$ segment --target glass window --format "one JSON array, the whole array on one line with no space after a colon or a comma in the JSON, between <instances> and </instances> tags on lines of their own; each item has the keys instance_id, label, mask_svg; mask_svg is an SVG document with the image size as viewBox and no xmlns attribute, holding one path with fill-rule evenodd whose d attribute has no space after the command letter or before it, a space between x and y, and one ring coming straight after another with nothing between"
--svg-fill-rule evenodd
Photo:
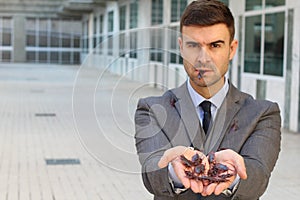
<instances>
[{"instance_id":1,"label":"glass window","mask_svg":"<svg viewBox=\"0 0 300 200\"><path fill-rule=\"evenodd\" d=\"M29 46L36 46L36 38L34 33L28 33L27 31L26 41L26 45Z\"/></svg>"},{"instance_id":2,"label":"glass window","mask_svg":"<svg viewBox=\"0 0 300 200\"><path fill-rule=\"evenodd\" d=\"M80 35L76 34L75 36L74 34L73 43L73 47L76 48L80 48Z\"/></svg>"},{"instance_id":3,"label":"glass window","mask_svg":"<svg viewBox=\"0 0 300 200\"><path fill-rule=\"evenodd\" d=\"M284 24L285 16L283 12L282 13L268 14L266 17L265 22L266 20L265 29L265 36L264 57L264 74L269 75L282 76L283 74L283 60L284 38Z\"/></svg>"},{"instance_id":4,"label":"glass window","mask_svg":"<svg viewBox=\"0 0 300 200\"><path fill-rule=\"evenodd\" d=\"M179 21L182 14L184 10L187 5L187 1L185 0L172 0L171 5L171 22L175 22Z\"/></svg>"},{"instance_id":5,"label":"glass window","mask_svg":"<svg viewBox=\"0 0 300 200\"><path fill-rule=\"evenodd\" d=\"M121 30L125 30L126 28L126 6L122 6L121 8L120 6L120 12L119 10L120 14L120 22L119 27L120 25L119 29Z\"/></svg>"},{"instance_id":6,"label":"glass window","mask_svg":"<svg viewBox=\"0 0 300 200\"><path fill-rule=\"evenodd\" d=\"M179 27L180 26L178 26L170 28L170 31L168 31L169 35L168 37L170 41L169 42L171 48L170 58L170 62L173 63L181 64L182 62L181 56L180 54L179 45L177 41L178 37L180 36Z\"/></svg>"},{"instance_id":7,"label":"glass window","mask_svg":"<svg viewBox=\"0 0 300 200\"><path fill-rule=\"evenodd\" d=\"M2 54L2 61L9 62L11 61L11 51L3 51Z\"/></svg>"},{"instance_id":8,"label":"glass window","mask_svg":"<svg viewBox=\"0 0 300 200\"><path fill-rule=\"evenodd\" d=\"M266 0L266 7L273 7L285 5L285 0Z\"/></svg>"},{"instance_id":9,"label":"glass window","mask_svg":"<svg viewBox=\"0 0 300 200\"><path fill-rule=\"evenodd\" d=\"M113 14L114 15L113 11L110 11L108 14L108 32L113 32L114 20L113 16L114 18Z\"/></svg>"},{"instance_id":10,"label":"glass window","mask_svg":"<svg viewBox=\"0 0 300 200\"><path fill-rule=\"evenodd\" d=\"M129 54L130 58L137 58L137 32L130 32L130 56Z\"/></svg>"},{"instance_id":11,"label":"glass window","mask_svg":"<svg viewBox=\"0 0 300 200\"><path fill-rule=\"evenodd\" d=\"M79 64L80 62L80 53L78 52L74 52L73 57L73 63L75 64Z\"/></svg>"},{"instance_id":12,"label":"glass window","mask_svg":"<svg viewBox=\"0 0 300 200\"><path fill-rule=\"evenodd\" d=\"M46 63L47 61L47 52L41 52L37 53L39 54L39 62Z\"/></svg>"},{"instance_id":13,"label":"glass window","mask_svg":"<svg viewBox=\"0 0 300 200\"><path fill-rule=\"evenodd\" d=\"M65 34L62 39L62 47L71 47L71 36L67 34Z\"/></svg>"},{"instance_id":14,"label":"glass window","mask_svg":"<svg viewBox=\"0 0 300 200\"><path fill-rule=\"evenodd\" d=\"M36 46L36 19L34 18L27 18L26 21L26 45L29 46Z\"/></svg>"},{"instance_id":15,"label":"glass window","mask_svg":"<svg viewBox=\"0 0 300 200\"><path fill-rule=\"evenodd\" d=\"M62 52L62 63L65 64L69 64L70 62L71 53L69 52Z\"/></svg>"},{"instance_id":16,"label":"glass window","mask_svg":"<svg viewBox=\"0 0 300 200\"><path fill-rule=\"evenodd\" d=\"M42 47L47 47L47 32L44 32L40 31L39 34L39 46Z\"/></svg>"},{"instance_id":17,"label":"glass window","mask_svg":"<svg viewBox=\"0 0 300 200\"><path fill-rule=\"evenodd\" d=\"M153 25L162 24L163 22L163 0L152 0L152 11L151 24Z\"/></svg>"},{"instance_id":18,"label":"glass window","mask_svg":"<svg viewBox=\"0 0 300 200\"><path fill-rule=\"evenodd\" d=\"M2 30L1 29L0 31L2 31L2 44L4 46L11 46L12 44L12 18L8 17L3 17L2 20Z\"/></svg>"},{"instance_id":19,"label":"glass window","mask_svg":"<svg viewBox=\"0 0 300 200\"><path fill-rule=\"evenodd\" d=\"M40 19L39 22L39 42L38 42L40 47L45 47L49 46L47 44L47 37L48 39L47 35L48 31L47 26L48 23L46 22L48 22L47 19Z\"/></svg>"},{"instance_id":20,"label":"glass window","mask_svg":"<svg viewBox=\"0 0 300 200\"><path fill-rule=\"evenodd\" d=\"M155 29L151 30L151 43L150 41L151 46L150 53L151 51L150 58L153 61L157 61L161 62L162 61L163 53L162 51L163 47L163 32L162 30L164 29Z\"/></svg>"},{"instance_id":21,"label":"glass window","mask_svg":"<svg viewBox=\"0 0 300 200\"><path fill-rule=\"evenodd\" d=\"M59 63L59 53L57 52L51 52L50 57L51 64L52 63Z\"/></svg>"},{"instance_id":22,"label":"glass window","mask_svg":"<svg viewBox=\"0 0 300 200\"><path fill-rule=\"evenodd\" d=\"M109 35L107 39L108 51L108 55L113 55L113 39L112 35Z\"/></svg>"},{"instance_id":23,"label":"glass window","mask_svg":"<svg viewBox=\"0 0 300 200\"><path fill-rule=\"evenodd\" d=\"M50 42L50 46L53 47L59 47L60 45L60 27L59 20L55 19L52 19L51 21L51 25Z\"/></svg>"},{"instance_id":24,"label":"glass window","mask_svg":"<svg viewBox=\"0 0 300 200\"><path fill-rule=\"evenodd\" d=\"M35 52L33 51L27 51L26 54L26 60L30 62L35 62L36 61L35 56Z\"/></svg>"},{"instance_id":25,"label":"glass window","mask_svg":"<svg viewBox=\"0 0 300 200\"><path fill-rule=\"evenodd\" d=\"M138 2L134 2L130 4L130 29L135 28L137 28L138 22Z\"/></svg>"},{"instance_id":26,"label":"glass window","mask_svg":"<svg viewBox=\"0 0 300 200\"><path fill-rule=\"evenodd\" d=\"M260 69L261 49L261 16L260 15L258 16L247 17L246 19L245 30L245 48L244 67L244 71L247 72L256 73L260 73Z\"/></svg>"},{"instance_id":27,"label":"glass window","mask_svg":"<svg viewBox=\"0 0 300 200\"><path fill-rule=\"evenodd\" d=\"M93 24L93 34L96 35L97 33L97 17L94 17Z\"/></svg>"},{"instance_id":28,"label":"glass window","mask_svg":"<svg viewBox=\"0 0 300 200\"><path fill-rule=\"evenodd\" d=\"M252 10L261 10L262 8L262 0L246 0L246 9L247 11Z\"/></svg>"},{"instance_id":29,"label":"glass window","mask_svg":"<svg viewBox=\"0 0 300 200\"><path fill-rule=\"evenodd\" d=\"M103 15L100 15L99 24L99 33L102 34L103 32Z\"/></svg>"},{"instance_id":30,"label":"glass window","mask_svg":"<svg viewBox=\"0 0 300 200\"><path fill-rule=\"evenodd\" d=\"M226 5L228 6L229 4L229 0L219 0L222 2Z\"/></svg>"},{"instance_id":31,"label":"glass window","mask_svg":"<svg viewBox=\"0 0 300 200\"><path fill-rule=\"evenodd\" d=\"M124 57L126 52L125 45L125 35L126 37L125 33L121 33L117 36L119 36L119 56Z\"/></svg>"}]
</instances>

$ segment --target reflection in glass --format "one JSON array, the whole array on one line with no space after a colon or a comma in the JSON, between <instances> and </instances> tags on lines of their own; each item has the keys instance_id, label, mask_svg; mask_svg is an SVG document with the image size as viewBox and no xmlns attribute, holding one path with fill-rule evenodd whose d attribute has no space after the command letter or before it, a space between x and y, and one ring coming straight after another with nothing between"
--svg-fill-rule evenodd
<instances>
[{"instance_id":1,"label":"reflection in glass","mask_svg":"<svg viewBox=\"0 0 300 200\"><path fill-rule=\"evenodd\" d=\"M246 11L253 10L261 10L262 8L262 0L246 0Z\"/></svg>"},{"instance_id":2,"label":"reflection in glass","mask_svg":"<svg viewBox=\"0 0 300 200\"><path fill-rule=\"evenodd\" d=\"M187 4L187 1L185 0L172 0L171 3L171 22L174 22L179 21L182 14Z\"/></svg>"},{"instance_id":3,"label":"reflection in glass","mask_svg":"<svg viewBox=\"0 0 300 200\"><path fill-rule=\"evenodd\" d=\"M283 76L283 64L284 30L284 12L280 13L270 14L266 15L265 34L265 42L264 63L264 74L269 75Z\"/></svg>"},{"instance_id":4,"label":"reflection in glass","mask_svg":"<svg viewBox=\"0 0 300 200\"><path fill-rule=\"evenodd\" d=\"M222 2L226 5L228 6L229 4L229 0L219 0Z\"/></svg>"},{"instance_id":5,"label":"reflection in glass","mask_svg":"<svg viewBox=\"0 0 300 200\"><path fill-rule=\"evenodd\" d=\"M130 4L130 26L129 24L130 29L135 28L137 28L138 22L138 2L133 2L131 3Z\"/></svg>"},{"instance_id":6,"label":"reflection in glass","mask_svg":"<svg viewBox=\"0 0 300 200\"><path fill-rule=\"evenodd\" d=\"M108 32L113 32L114 19L114 15L113 11L110 11L108 14Z\"/></svg>"},{"instance_id":7,"label":"reflection in glass","mask_svg":"<svg viewBox=\"0 0 300 200\"><path fill-rule=\"evenodd\" d=\"M163 0L152 0L152 9L151 24L153 25L162 24L163 22Z\"/></svg>"},{"instance_id":8,"label":"reflection in glass","mask_svg":"<svg viewBox=\"0 0 300 200\"><path fill-rule=\"evenodd\" d=\"M255 16L251 17L247 17L246 19L245 36L245 49L244 68L244 72L259 73L260 73L260 69L261 49L261 16Z\"/></svg>"},{"instance_id":9,"label":"reflection in glass","mask_svg":"<svg viewBox=\"0 0 300 200\"><path fill-rule=\"evenodd\" d=\"M285 5L285 0L266 0L266 7L273 7Z\"/></svg>"},{"instance_id":10,"label":"reflection in glass","mask_svg":"<svg viewBox=\"0 0 300 200\"><path fill-rule=\"evenodd\" d=\"M39 47L45 47L49 46L47 44L47 40L48 34L47 36L48 30L48 23L47 19L40 19L39 22L39 37L38 44L39 42Z\"/></svg>"},{"instance_id":11,"label":"reflection in glass","mask_svg":"<svg viewBox=\"0 0 300 200\"><path fill-rule=\"evenodd\" d=\"M3 17L2 20L2 27L0 27L2 32L2 46L11 46L12 44L12 18L8 17ZM6 54L5 52L4 54Z\"/></svg>"},{"instance_id":12,"label":"reflection in glass","mask_svg":"<svg viewBox=\"0 0 300 200\"><path fill-rule=\"evenodd\" d=\"M119 29L121 30L125 30L126 26L126 6L122 6L121 8L120 6L119 14L120 12L120 16Z\"/></svg>"},{"instance_id":13,"label":"reflection in glass","mask_svg":"<svg viewBox=\"0 0 300 200\"><path fill-rule=\"evenodd\" d=\"M130 56L129 54L130 58L137 58L137 32L130 32Z\"/></svg>"}]
</instances>

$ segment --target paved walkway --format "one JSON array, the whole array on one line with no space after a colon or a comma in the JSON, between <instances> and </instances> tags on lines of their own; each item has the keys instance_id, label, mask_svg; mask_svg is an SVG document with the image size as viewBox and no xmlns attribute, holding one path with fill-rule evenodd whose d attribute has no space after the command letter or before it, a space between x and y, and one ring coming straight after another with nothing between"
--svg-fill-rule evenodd
<instances>
[{"instance_id":1,"label":"paved walkway","mask_svg":"<svg viewBox=\"0 0 300 200\"><path fill-rule=\"evenodd\" d=\"M129 81L124 78L110 75L94 69L81 70L78 66L67 66L20 64L1 64L0 66L0 161L0 200L94 200L98 199L107 200L150 200L151 196L143 187L139 171L139 166L135 152L133 136L134 132L133 123L133 115L138 97L158 94L162 92L145 85L139 84ZM300 194L300 162L299 158L300 148L300 134L285 132L283 133L282 150L278 164L272 177L268 190L262 199L298 199Z\"/></svg>"}]
</instances>

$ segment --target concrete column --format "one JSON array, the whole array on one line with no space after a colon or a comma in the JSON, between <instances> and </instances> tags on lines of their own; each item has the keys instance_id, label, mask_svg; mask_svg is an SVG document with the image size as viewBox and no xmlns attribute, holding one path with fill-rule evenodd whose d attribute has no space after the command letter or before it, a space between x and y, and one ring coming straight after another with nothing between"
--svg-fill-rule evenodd
<instances>
[{"instance_id":1,"label":"concrete column","mask_svg":"<svg viewBox=\"0 0 300 200\"><path fill-rule=\"evenodd\" d=\"M293 56L292 57L291 82L291 86L290 91L291 89L290 109L290 121L289 125L290 130L294 131L298 131L299 129L299 82L300 72L299 68L300 58L299 60L300 54L300 45L299 36L300 32L299 23L300 11L300 7L296 7L294 11L294 15L293 34L293 40L292 52Z\"/></svg>"},{"instance_id":2,"label":"concrete column","mask_svg":"<svg viewBox=\"0 0 300 200\"><path fill-rule=\"evenodd\" d=\"M151 29L148 28L151 26L151 9L152 7L151 0L141 0L139 1L138 10L138 28L140 28L138 31L137 49L141 49L137 53L137 60L138 58L137 65L135 70L135 75L134 79L137 80L144 81L148 81L149 79L149 66L148 68L150 60L149 53L149 47L151 47L150 40L151 34L150 36Z\"/></svg>"},{"instance_id":3,"label":"concrete column","mask_svg":"<svg viewBox=\"0 0 300 200\"><path fill-rule=\"evenodd\" d=\"M26 39L25 20L25 16L21 15L14 15L13 18L13 31L14 29L13 38L13 62L26 62L26 53L25 49L26 45Z\"/></svg>"},{"instance_id":4,"label":"concrete column","mask_svg":"<svg viewBox=\"0 0 300 200\"><path fill-rule=\"evenodd\" d=\"M229 6L232 13L234 17L235 21L235 39L237 39L241 45L242 43L242 38L239 37L242 36L243 27L241 27L239 26L243 24L239 21L243 19L239 17L243 15L245 8L245 1L243 0L230 0L229 2ZM234 57L232 61L231 70L231 75L230 79L233 84L237 86L241 85L239 83L240 76L241 77L239 73L241 73L239 69L240 67L241 69L241 57L242 51L241 46L240 44L239 47L236 52L236 54Z\"/></svg>"},{"instance_id":5,"label":"concrete column","mask_svg":"<svg viewBox=\"0 0 300 200\"><path fill-rule=\"evenodd\" d=\"M94 14L92 13L89 14L88 26L88 30L89 44L88 43L89 54L92 54L93 50L93 42L94 36L93 38L94 34L93 32L94 28Z\"/></svg>"}]
</instances>

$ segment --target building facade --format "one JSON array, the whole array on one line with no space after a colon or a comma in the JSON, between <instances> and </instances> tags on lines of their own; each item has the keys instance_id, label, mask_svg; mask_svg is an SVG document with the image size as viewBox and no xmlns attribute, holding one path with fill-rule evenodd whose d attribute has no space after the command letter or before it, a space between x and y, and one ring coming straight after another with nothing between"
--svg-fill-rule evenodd
<instances>
[{"instance_id":1,"label":"building facade","mask_svg":"<svg viewBox=\"0 0 300 200\"><path fill-rule=\"evenodd\" d=\"M146 82L165 89L175 87L181 84L186 78L179 51L177 41L179 34L179 20L185 6L192 1L178 0L121 0L107 2L104 7L96 8L90 13L83 16L83 63L97 67L103 67L112 72L134 80ZM300 6L300 1L294 0L224 0L223 2L229 6L235 16L236 26L236 37L239 41L239 48L237 54L232 62L228 76L237 87L259 99L266 99L278 102L280 107L284 127L292 131L299 131L300 127L299 97L300 93L299 80L299 46L299 24Z\"/></svg>"},{"instance_id":2,"label":"building facade","mask_svg":"<svg viewBox=\"0 0 300 200\"><path fill-rule=\"evenodd\" d=\"M193 0L117 0L113 1L95 0L15 0L18 4L0 8L0 60L11 62L34 62L79 63L93 67L103 68L113 73L124 76L130 79L147 83L159 88L165 89L175 87L184 82L187 78L183 68L177 41L179 34L179 20L185 6ZM292 131L300 132L300 108L300 60L300 25L298 20L300 15L300 1L296 0L222 0L233 12L236 25L236 37L240 43L237 54L231 63L228 77L237 87L259 99L266 99L277 102L281 109L282 123L284 127ZM43 2L45 6L36 6L34 15L25 4L25 11L20 12L23 2Z\"/></svg>"},{"instance_id":3,"label":"building facade","mask_svg":"<svg viewBox=\"0 0 300 200\"><path fill-rule=\"evenodd\" d=\"M43 0L16 0L10 1L0 0L0 61L5 62L20 62L43 63L80 64L81 47L80 49L82 27L81 26L81 15L69 15L66 10L69 6L68 2L63 0L53 0L49 1ZM91 8L88 12L92 12Z\"/></svg>"}]
</instances>

